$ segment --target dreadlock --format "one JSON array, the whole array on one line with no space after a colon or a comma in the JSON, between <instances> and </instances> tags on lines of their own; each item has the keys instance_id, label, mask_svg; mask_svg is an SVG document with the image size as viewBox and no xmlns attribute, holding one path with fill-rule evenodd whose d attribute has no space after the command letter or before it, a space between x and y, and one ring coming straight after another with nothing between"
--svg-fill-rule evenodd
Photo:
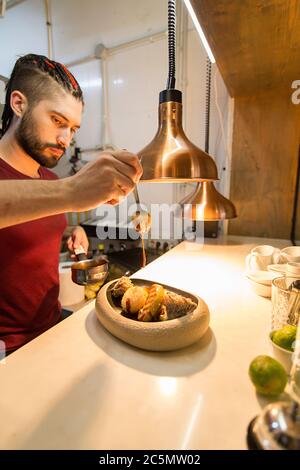
<instances>
[{"instance_id":1,"label":"dreadlock","mask_svg":"<svg viewBox=\"0 0 300 470\"><path fill-rule=\"evenodd\" d=\"M19 58L16 62L9 80L6 86L6 95L5 104L2 116L2 128L1 135L3 136L9 127L13 118L14 113L10 105L10 98L13 91L18 90L24 94L31 106L42 99L49 97L49 92L56 81L66 91L83 103L83 96L82 91L77 81L68 69L62 64L49 59L41 55L29 54Z\"/></svg>"}]
</instances>

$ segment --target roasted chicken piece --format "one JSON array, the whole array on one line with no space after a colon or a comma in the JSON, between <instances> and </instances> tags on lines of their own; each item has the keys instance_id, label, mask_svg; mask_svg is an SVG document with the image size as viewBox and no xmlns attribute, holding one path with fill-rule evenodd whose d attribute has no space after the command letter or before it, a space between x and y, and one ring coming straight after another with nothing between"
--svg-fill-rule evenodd
<instances>
[{"instance_id":1,"label":"roasted chicken piece","mask_svg":"<svg viewBox=\"0 0 300 470\"><path fill-rule=\"evenodd\" d=\"M165 314L162 319L164 320L168 319L168 320L181 317L181 316L185 315L195 309L197 305L191 299L169 291L165 291L163 303L166 308L167 315L167 319Z\"/></svg>"},{"instance_id":2,"label":"roasted chicken piece","mask_svg":"<svg viewBox=\"0 0 300 470\"><path fill-rule=\"evenodd\" d=\"M160 321L164 321L168 320L168 316L166 307L165 305L161 305L161 307L159 311L158 320Z\"/></svg>"},{"instance_id":3,"label":"roasted chicken piece","mask_svg":"<svg viewBox=\"0 0 300 470\"><path fill-rule=\"evenodd\" d=\"M130 314L134 314L138 313L139 310L144 307L145 304L148 296L148 291L144 287L134 286L135 287L130 287L125 293L122 298L121 304L124 311L125 311Z\"/></svg>"},{"instance_id":4,"label":"roasted chicken piece","mask_svg":"<svg viewBox=\"0 0 300 470\"><path fill-rule=\"evenodd\" d=\"M150 287L148 297L144 306L138 313L138 320L146 322L153 321L158 315L163 302L165 291L162 285L154 284Z\"/></svg>"},{"instance_id":5,"label":"roasted chicken piece","mask_svg":"<svg viewBox=\"0 0 300 470\"><path fill-rule=\"evenodd\" d=\"M111 292L113 297L119 297L123 296L126 291L130 288L133 287L133 283L132 283L131 279L125 276L122 276L115 284Z\"/></svg>"}]
</instances>

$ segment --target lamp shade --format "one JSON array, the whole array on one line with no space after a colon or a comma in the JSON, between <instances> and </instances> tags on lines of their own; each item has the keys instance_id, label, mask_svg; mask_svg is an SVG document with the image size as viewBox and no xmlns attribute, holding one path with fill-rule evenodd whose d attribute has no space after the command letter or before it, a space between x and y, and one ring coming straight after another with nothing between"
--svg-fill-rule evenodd
<instances>
[{"instance_id":1,"label":"lamp shade","mask_svg":"<svg viewBox=\"0 0 300 470\"><path fill-rule=\"evenodd\" d=\"M204 182L197 185L197 186L194 192L183 199L180 204L183 205L183 216L193 220L214 221L235 218L237 215L235 207L233 203L218 192L212 182Z\"/></svg>"},{"instance_id":2,"label":"lamp shade","mask_svg":"<svg viewBox=\"0 0 300 470\"><path fill-rule=\"evenodd\" d=\"M178 90L171 89L160 92L159 117L159 128L153 140L142 150L138 153L143 169L143 174L140 181L151 182L172 182L213 181L218 180L217 168L215 163L208 153L205 152L189 141L182 127L182 93Z\"/></svg>"}]
</instances>

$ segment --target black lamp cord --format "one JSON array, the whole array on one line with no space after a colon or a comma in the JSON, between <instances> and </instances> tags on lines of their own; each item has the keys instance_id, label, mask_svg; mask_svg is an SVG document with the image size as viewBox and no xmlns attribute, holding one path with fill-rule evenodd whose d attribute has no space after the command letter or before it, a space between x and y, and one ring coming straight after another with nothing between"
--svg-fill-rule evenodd
<instances>
[{"instance_id":1,"label":"black lamp cord","mask_svg":"<svg viewBox=\"0 0 300 470\"><path fill-rule=\"evenodd\" d=\"M209 153L209 148L210 128L210 117L211 95L211 78L212 68L210 59L207 56L206 63L206 88L205 109L205 152ZM197 188L199 187L200 183L197 183Z\"/></svg>"},{"instance_id":2,"label":"black lamp cord","mask_svg":"<svg viewBox=\"0 0 300 470\"><path fill-rule=\"evenodd\" d=\"M211 92L211 78L212 68L210 59L207 56L206 67L206 101L205 122L205 150L208 154L209 152L209 136L210 118L210 114Z\"/></svg>"},{"instance_id":3,"label":"black lamp cord","mask_svg":"<svg viewBox=\"0 0 300 470\"><path fill-rule=\"evenodd\" d=\"M175 75L176 50L176 0L168 0L168 46L169 66L169 70L167 84L166 89L175 89L175 84L176 80Z\"/></svg>"},{"instance_id":4,"label":"black lamp cord","mask_svg":"<svg viewBox=\"0 0 300 470\"><path fill-rule=\"evenodd\" d=\"M212 66L209 57L207 57L206 62L206 86L205 109L205 152L209 153L210 121L210 117L211 95L211 82ZM193 228L193 230L197 231L197 221L194 221ZM196 188L199 188L200 183L198 183Z\"/></svg>"},{"instance_id":5,"label":"black lamp cord","mask_svg":"<svg viewBox=\"0 0 300 470\"><path fill-rule=\"evenodd\" d=\"M296 184L294 196L293 211L292 215L291 234L290 238L293 245L296 245L295 237L296 235L296 227L297 213L299 194L300 173L300 148L299 146L298 156L297 173L296 180Z\"/></svg>"}]
</instances>

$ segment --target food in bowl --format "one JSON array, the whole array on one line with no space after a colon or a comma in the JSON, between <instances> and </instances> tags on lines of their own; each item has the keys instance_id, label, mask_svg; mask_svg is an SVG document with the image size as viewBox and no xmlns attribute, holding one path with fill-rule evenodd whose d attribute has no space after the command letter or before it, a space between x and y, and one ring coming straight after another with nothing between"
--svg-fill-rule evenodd
<instances>
[{"instance_id":1,"label":"food in bowl","mask_svg":"<svg viewBox=\"0 0 300 470\"><path fill-rule=\"evenodd\" d=\"M278 330L274 330L271 334L270 336L272 341L278 346L289 351L294 351L294 347L296 339L297 331L297 327L293 325L285 325L285 326Z\"/></svg>"},{"instance_id":2,"label":"food in bowl","mask_svg":"<svg viewBox=\"0 0 300 470\"><path fill-rule=\"evenodd\" d=\"M138 320L143 321L151 321L156 319L156 318L160 319L160 314L165 314L165 310L162 311L165 291L161 285L157 284L153 284L150 288L148 294L145 305L143 307L138 313Z\"/></svg>"},{"instance_id":3,"label":"food in bowl","mask_svg":"<svg viewBox=\"0 0 300 470\"><path fill-rule=\"evenodd\" d=\"M126 290L122 298L121 303L123 310L130 314L136 314L144 307L148 297L148 292L145 288L138 286L133 286Z\"/></svg>"},{"instance_id":4,"label":"food in bowl","mask_svg":"<svg viewBox=\"0 0 300 470\"><path fill-rule=\"evenodd\" d=\"M163 321L169 320L181 317L194 310L198 306L190 298L177 294L166 289L159 284L153 283L150 287L134 286L133 281L125 276L124 276L116 282L111 291L112 297L121 304L122 309L121 314L128 316L133 319L144 322Z\"/></svg>"},{"instance_id":5,"label":"food in bowl","mask_svg":"<svg viewBox=\"0 0 300 470\"><path fill-rule=\"evenodd\" d=\"M281 362L288 374L290 372L292 365L292 358L294 350L296 340L297 332L297 327L294 325L286 325L279 329L272 331L269 336L270 342L272 349L274 357Z\"/></svg>"},{"instance_id":6,"label":"food in bowl","mask_svg":"<svg viewBox=\"0 0 300 470\"><path fill-rule=\"evenodd\" d=\"M272 354L274 357L276 359L282 364L288 374L289 374L292 366L292 361L293 351L290 351L279 346L273 342L272 337L272 331L269 336L269 340L271 348Z\"/></svg>"},{"instance_id":7,"label":"food in bowl","mask_svg":"<svg viewBox=\"0 0 300 470\"><path fill-rule=\"evenodd\" d=\"M118 280L113 280L103 286L97 296L95 307L97 317L104 328L119 339L135 347L151 351L168 351L177 350L192 345L202 337L208 330L210 317L209 310L205 302L201 298L194 294L174 287L163 284L161 286L164 290L164 296L162 304L167 311L164 319L157 315L150 321L138 321L138 314L129 314L123 310L121 304L122 296L116 298L112 294L115 286L118 287ZM137 278L132 278L131 281L134 286L139 286L147 289L148 293L155 282ZM170 296L165 295L169 293L178 295L178 297ZM170 310L170 306L173 306L173 311ZM170 316L174 313L174 319ZM167 299L169 300L168 306ZM209 339L210 335L206 338Z\"/></svg>"},{"instance_id":8,"label":"food in bowl","mask_svg":"<svg viewBox=\"0 0 300 470\"><path fill-rule=\"evenodd\" d=\"M131 287L133 287L133 283L132 283L131 279L125 276L122 276L116 283L113 288L112 291L112 296L116 298L123 296L126 291Z\"/></svg>"}]
</instances>

